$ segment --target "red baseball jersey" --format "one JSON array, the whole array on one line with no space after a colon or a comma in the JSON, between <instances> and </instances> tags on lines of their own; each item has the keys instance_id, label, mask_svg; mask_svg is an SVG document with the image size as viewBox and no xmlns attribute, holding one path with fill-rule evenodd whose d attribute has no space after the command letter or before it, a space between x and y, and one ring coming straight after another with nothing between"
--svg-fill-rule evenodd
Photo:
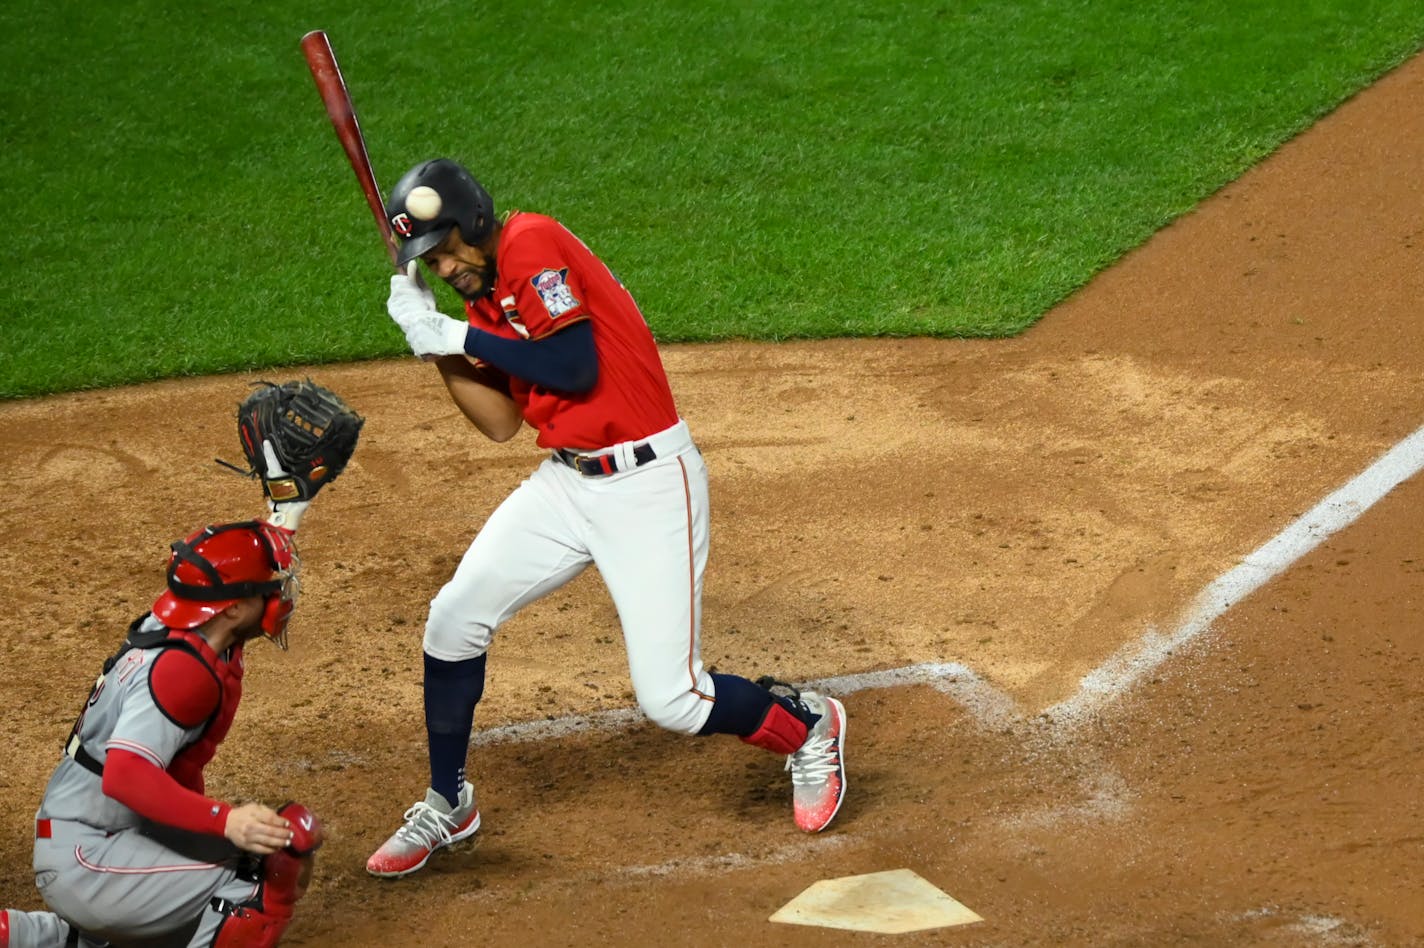
<instances>
[{"instance_id":1,"label":"red baseball jersey","mask_svg":"<svg viewBox=\"0 0 1424 948\"><path fill-rule=\"evenodd\" d=\"M466 301L467 315L473 326L507 338L539 339L577 322L591 321L599 365L598 381L591 391L578 395L562 395L511 377L511 392L526 422L538 430L538 445L548 448L596 449L645 437L676 424L678 417L669 384L652 333L630 293L595 254L563 225L546 215L515 211L505 223L497 250L497 274L493 292L477 301Z\"/></svg>"}]
</instances>

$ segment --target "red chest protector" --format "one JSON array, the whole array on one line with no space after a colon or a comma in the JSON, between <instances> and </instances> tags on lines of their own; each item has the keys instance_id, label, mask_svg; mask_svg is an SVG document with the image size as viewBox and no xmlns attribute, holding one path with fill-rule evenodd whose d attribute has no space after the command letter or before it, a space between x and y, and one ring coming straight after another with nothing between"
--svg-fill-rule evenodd
<instances>
[{"instance_id":1,"label":"red chest protector","mask_svg":"<svg viewBox=\"0 0 1424 948\"><path fill-rule=\"evenodd\" d=\"M219 701L200 737L177 754L168 769L182 782L187 782L183 777L200 772L212 758L229 731L241 698L243 670L242 647L238 644L227 651L225 660L216 656L196 633L180 632L171 634L170 640L181 639L187 642L217 677L220 688Z\"/></svg>"},{"instance_id":2,"label":"red chest protector","mask_svg":"<svg viewBox=\"0 0 1424 948\"><path fill-rule=\"evenodd\" d=\"M141 630L144 616L133 622L122 648L105 662L103 672L91 692L84 710L93 703L103 686L105 677L132 648L181 652L178 662L155 659L149 685L156 705L167 716L186 729L204 724L199 738L179 751L166 770L181 784L200 793L203 789L202 771L228 733L240 701L243 666L241 645L232 646L223 657L217 656L198 633L165 629ZM65 752L97 776L103 776L103 763L90 754L79 738L85 714L81 712L66 742ZM195 688L184 687L186 678L196 672L205 687Z\"/></svg>"}]
</instances>

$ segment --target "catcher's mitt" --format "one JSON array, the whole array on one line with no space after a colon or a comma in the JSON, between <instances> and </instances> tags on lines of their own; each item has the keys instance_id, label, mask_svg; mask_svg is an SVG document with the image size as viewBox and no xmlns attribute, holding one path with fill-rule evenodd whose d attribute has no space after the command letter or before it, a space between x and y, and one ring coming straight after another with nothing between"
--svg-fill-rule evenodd
<instances>
[{"instance_id":1,"label":"catcher's mitt","mask_svg":"<svg viewBox=\"0 0 1424 948\"><path fill-rule=\"evenodd\" d=\"M239 405L237 414L239 438L250 469L241 473L261 479L266 496L275 504L296 501L309 502L328 483L338 477L353 455L364 419L333 392L309 379L278 384L265 381Z\"/></svg>"}]
</instances>

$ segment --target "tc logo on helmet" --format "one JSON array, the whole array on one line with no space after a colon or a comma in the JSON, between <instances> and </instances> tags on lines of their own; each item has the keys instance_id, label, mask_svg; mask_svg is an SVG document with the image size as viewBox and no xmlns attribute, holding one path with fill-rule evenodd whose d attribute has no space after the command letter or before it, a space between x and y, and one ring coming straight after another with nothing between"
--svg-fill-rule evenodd
<instances>
[{"instance_id":1,"label":"tc logo on helmet","mask_svg":"<svg viewBox=\"0 0 1424 948\"><path fill-rule=\"evenodd\" d=\"M394 231L402 237L409 237L412 232L412 225L410 217L407 213L403 212L391 218L391 224Z\"/></svg>"}]
</instances>

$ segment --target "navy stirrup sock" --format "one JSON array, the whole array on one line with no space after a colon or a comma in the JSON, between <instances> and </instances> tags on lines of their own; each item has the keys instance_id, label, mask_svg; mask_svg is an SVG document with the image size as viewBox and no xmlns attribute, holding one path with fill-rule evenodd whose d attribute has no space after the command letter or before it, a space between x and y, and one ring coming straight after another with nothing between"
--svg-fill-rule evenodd
<instances>
[{"instance_id":1,"label":"navy stirrup sock","mask_svg":"<svg viewBox=\"0 0 1424 948\"><path fill-rule=\"evenodd\" d=\"M472 727L474 710L482 695L485 677L486 654L472 659L449 662L424 654L424 702L431 776L430 786L454 806L458 805L458 796L464 782L465 766Z\"/></svg>"},{"instance_id":2,"label":"navy stirrup sock","mask_svg":"<svg viewBox=\"0 0 1424 948\"><path fill-rule=\"evenodd\" d=\"M699 731L698 735L708 735L721 733L745 737L757 731L775 699L771 692L747 679L737 676L712 673L715 686L715 700L707 721Z\"/></svg>"}]
</instances>

